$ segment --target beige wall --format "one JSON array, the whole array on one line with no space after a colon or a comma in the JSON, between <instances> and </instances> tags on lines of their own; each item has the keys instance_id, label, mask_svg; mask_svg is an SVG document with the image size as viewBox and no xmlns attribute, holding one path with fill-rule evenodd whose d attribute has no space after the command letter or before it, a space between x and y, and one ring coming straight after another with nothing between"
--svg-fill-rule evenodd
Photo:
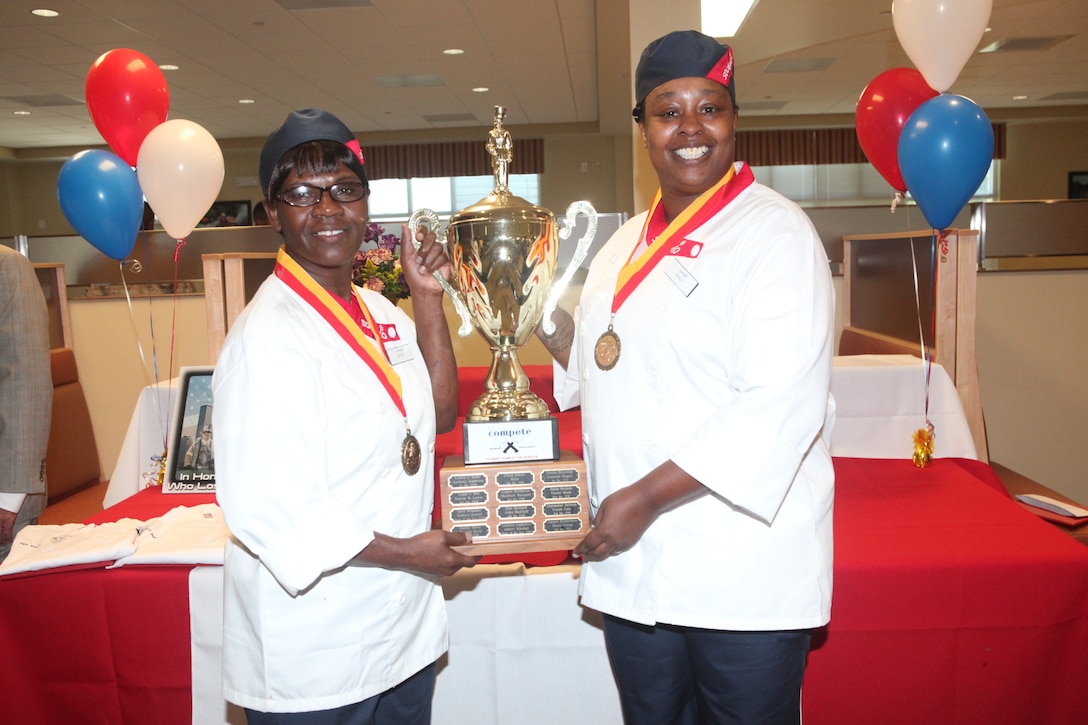
<instances>
[{"instance_id":1,"label":"beige wall","mask_svg":"<svg viewBox=\"0 0 1088 725\"><path fill-rule=\"evenodd\" d=\"M15 177L18 172L18 164L0 160L0 200L0 230L14 230L13 217L18 200L12 192ZM15 233L10 231L2 231L3 236L9 236Z\"/></svg>"},{"instance_id":2,"label":"beige wall","mask_svg":"<svg viewBox=\"0 0 1088 725\"><path fill-rule=\"evenodd\" d=\"M127 427L141 390L147 385L175 377L180 366L209 364L206 318L203 295L176 298L134 299L131 309L125 299L94 299L70 300L69 306L75 356L91 417L104 479L111 477ZM169 431L163 430L164 444Z\"/></svg>"},{"instance_id":3,"label":"beige wall","mask_svg":"<svg viewBox=\"0 0 1088 725\"><path fill-rule=\"evenodd\" d=\"M557 216L562 215L571 202L584 199L590 202L598 212L611 212L620 210L617 204L616 187L612 182L616 172L615 148L611 138L600 136L583 135L579 136L567 136L551 139L545 144L545 173L541 181L541 204L554 212Z\"/></svg>"},{"instance_id":4,"label":"beige wall","mask_svg":"<svg viewBox=\"0 0 1088 725\"><path fill-rule=\"evenodd\" d=\"M1088 437L1088 387L1084 374L1088 353L1088 270L1070 271L998 273L981 274L978 279L977 354L981 395L986 422L991 459L1048 485L1088 505L1088 467L1083 456Z\"/></svg>"},{"instance_id":5,"label":"beige wall","mask_svg":"<svg viewBox=\"0 0 1088 725\"><path fill-rule=\"evenodd\" d=\"M1068 172L1088 171L1088 120L1074 120L1007 124L1007 158L1001 163L1000 198L1006 200L1066 199L1067 194Z\"/></svg>"},{"instance_id":6,"label":"beige wall","mask_svg":"<svg viewBox=\"0 0 1088 725\"><path fill-rule=\"evenodd\" d=\"M983 403L989 431L991 458L1088 503L1088 479L1080 453L1088 434L1084 386L1077 366L1088 357L1088 331L1082 310L1088 309L1088 272L981 273L979 281L978 355ZM77 357L90 404L105 475L110 475L139 390L152 378L139 361L141 354L150 361L153 347L160 366L159 379L168 379L169 337L175 337L174 366L208 363L202 297L178 299L176 324L172 299L137 300L133 320L125 303L115 300L72 301L72 321ZM620 130L607 136L576 127L549 136L538 128L527 131L545 136L546 173L541 185L544 205L560 212L574 199L589 198L600 211L634 211L632 178L638 178L642 142ZM1000 195L1006 199L1065 198L1067 172L1088 169L1088 120L1008 122L1008 157L1001 166ZM0 158L0 236L72 233L56 201L56 177L65 157L78 149L26 159ZM258 188L237 185L238 178L253 177L260 140L223 143L226 173L221 199L259 199ZM461 365L485 364L490 357L485 344L477 335L455 342ZM525 349L522 359L527 365L547 358L535 341ZM157 340L151 341L149 315L154 315ZM45 229L38 231L38 219L45 220ZM630 128L613 122L614 129Z\"/></svg>"},{"instance_id":7,"label":"beige wall","mask_svg":"<svg viewBox=\"0 0 1088 725\"><path fill-rule=\"evenodd\" d=\"M572 200L589 199L600 212L622 211L631 214L644 209L657 185L634 127L615 123L609 134L580 129L548 135L546 128L513 129L517 132L545 138L545 175L542 181L542 205L560 213ZM1068 172L1088 170L1088 119L1009 121L1007 127L1007 158L1002 162L999 183L1000 198L1007 200L1048 199L1066 198ZM75 233L60 210L55 183L64 160L77 150L64 150L66 155L40 159L0 159L0 191L6 203L0 204L0 236L27 235L63 235ZM247 199L255 203L261 199L260 187L245 184L255 177L261 139L222 142L226 175L218 199ZM404 139L379 137L363 139L364 143L394 142ZM434 135L423 140L438 140L446 135ZM747 126L757 126L751 118ZM460 135L471 137L471 130Z\"/></svg>"},{"instance_id":8,"label":"beige wall","mask_svg":"<svg viewBox=\"0 0 1088 725\"><path fill-rule=\"evenodd\" d=\"M629 160L622 158L627 141L592 131L562 128L558 134L545 138L544 156L546 173L541 185L542 205L561 214L572 201L588 199L599 212L631 211L629 201L626 208L621 208L617 193L629 192L630 186L616 183L615 178L629 171ZM62 149L45 158L23 159L0 159L0 195L5 200L0 206L0 237L21 236L59 236L75 234L60 208L57 193L57 178L65 160L79 150ZM217 199L222 200L248 200L255 205L262 197L260 186L255 184L260 147L263 139L228 140L221 143L224 159L224 182ZM545 136L543 128L515 128L511 131L527 138ZM362 143L394 142L380 137L364 138ZM470 140L481 135L479 130L469 129L463 134ZM423 141L441 140L444 135L428 136ZM483 154L485 137L479 138Z\"/></svg>"},{"instance_id":9,"label":"beige wall","mask_svg":"<svg viewBox=\"0 0 1088 725\"><path fill-rule=\"evenodd\" d=\"M74 233L60 209L57 192L57 179L63 163L62 159L35 161L5 162L8 172L5 176L11 209L9 227L0 230L0 235L9 236L18 234L30 236L65 235Z\"/></svg>"}]
</instances>

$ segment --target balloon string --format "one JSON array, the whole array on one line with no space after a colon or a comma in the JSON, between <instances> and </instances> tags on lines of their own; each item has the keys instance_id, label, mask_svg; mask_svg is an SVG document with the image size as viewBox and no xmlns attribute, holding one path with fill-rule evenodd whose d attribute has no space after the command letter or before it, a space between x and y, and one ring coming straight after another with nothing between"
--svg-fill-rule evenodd
<instances>
[{"instance_id":1,"label":"balloon string","mask_svg":"<svg viewBox=\"0 0 1088 725\"><path fill-rule=\"evenodd\" d=\"M174 252L173 257L174 268L173 273L173 288L172 301L173 305L171 326L170 343L169 374L173 377L173 361L175 348L176 334L176 318L178 302L178 292L179 258L181 249L186 245L186 239L178 239Z\"/></svg>"},{"instance_id":2,"label":"balloon string","mask_svg":"<svg viewBox=\"0 0 1088 725\"><path fill-rule=\"evenodd\" d=\"M943 231L934 230L935 243L931 243L931 300L930 335L931 346L926 349L931 351L937 344L936 334L937 330L938 306L937 302L939 265L938 248L946 249L947 241ZM927 424L931 426L928 418L932 357L932 352L926 357L926 405L925 409Z\"/></svg>"},{"instance_id":3,"label":"balloon string","mask_svg":"<svg viewBox=\"0 0 1088 725\"><path fill-rule=\"evenodd\" d=\"M152 348L152 370L154 385L157 391L162 382L159 369L157 337L155 327L153 309L153 297L149 293L147 297L148 305L148 315L150 335ZM155 403L157 418L163 443L162 447L164 460L168 436L168 418L162 410L157 392L153 397ZM145 236L145 246L144 251L148 269L150 269L150 246L147 242L148 236ZM173 411L173 396L168 393L167 409Z\"/></svg>"},{"instance_id":4,"label":"balloon string","mask_svg":"<svg viewBox=\"0 0 1088 725\"><path fill-rule=\"evenodd\" d=\"M911 246L913 278L916 301L916 315L918 324L920 343L920 351L923 362L924 412L927 427L931 426L928 416L930 397L930 388L932 357L930 347L926 344L921 309L919 274L913 238ZM933 290L936 291L936 233L934 230L931 245L931 258L933 273ZM935 323L936 315L934 303L931 318L931 339Z\"/></svg>"},{"instance_id":5,"label":"balloon string","mask_svg":"<svg viewBox=\"0 0 1088 725\"><path fill-rule=\"evenodd\" d=\"M154 382L157 388L157 377L152 381L148 371L148 364L147 359L136 322L135 313L130 291L124 272L125 261L123 259L120 263L120 274L126 302L129 312L131 324L141 363L141 367L145 381L149 384ZM162 425L163 419L160 400L158 395L153 395L152 399L156 412L156 419L159 423L165 448L167 434ZM142 267L138 259L130 260L133 273L139 273ZM149 322L152 328L152 351L154 352L153 315L151 315L150 300L149 295Z\"/></svg>"},{"instance_id":6,"label":"balloon string","mask_svg":"<svg viewBox=\"0 0 1088 725\"><path fill-rule=\"evenodd\" d=\"M893 198L890 209L892 214L894 214L898 206L904 199L903 193L897 190Z\"/></svg>"},{"instance_id":7,"label":"balloon string","mask_svg":"<svg viewBox=\"0 0 1088 725\"><path fill-rule=\"evenodd\" d=\"M916 316L918 324L920 345L920 352L923 363L924 409L927 427L931 426L928 417L931 373L931 356L929 346L926 345L924 336L920 300L920 293L918 271L913 238L911 238L912 267L914 278L914 289L916 300ZM933 273L933 314L931 318L931 338L935 336L936 304L936 277L937 271L935 254L936 250L935 244L931 244L931 261ZM907 210L908 220L907 229L910 230L912 226L912 207L908 205ZM897 197L902 198L897 191Z\"/></svg>"}]
</instances>

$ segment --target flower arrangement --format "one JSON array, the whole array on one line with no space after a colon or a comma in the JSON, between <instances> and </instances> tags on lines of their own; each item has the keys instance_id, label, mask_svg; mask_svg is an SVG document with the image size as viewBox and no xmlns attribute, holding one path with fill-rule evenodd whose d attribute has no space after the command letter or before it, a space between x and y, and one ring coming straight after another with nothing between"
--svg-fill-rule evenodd
<instances>
[{"instance_id":1,"label":"flower arrangement","mask_svg":"<svg viewBox=\"0 0 1088 725\"><path fill-rule=\"evenodd\" d=\"M367 228L364 238L364 245L372 243L373 247L360 249L353 258L353 279L355 284L381 293L395 305L399 300L408 298L410 294L401 266L399 250L400 246L400 239L398 235L386 232L382 225L372 222Z\"/></svg>"}]
</instances>

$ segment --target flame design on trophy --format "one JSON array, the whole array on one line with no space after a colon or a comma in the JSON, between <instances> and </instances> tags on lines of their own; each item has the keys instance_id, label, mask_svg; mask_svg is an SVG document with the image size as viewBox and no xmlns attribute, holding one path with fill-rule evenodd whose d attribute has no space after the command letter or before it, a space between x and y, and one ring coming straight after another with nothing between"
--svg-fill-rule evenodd
<instances>
[{"instance_id":1,"label":"flame design on trophy","mask_svg":"<svg viewBox=\"0 0 1088 725\"><path fill-rule=\"evenodd\" d=\"M462 322L458 332L463 338L471 332L470 320L491 346L493 356L483 395L472 404L466 416L467 422L529 420L551 417L545 401L529 390L528 380L517 357L517 350L526 343L542 319L546 333L555 330L550 318L561 294L588 251L596 230L596 210L586 201L573 202L559 225L553 213L509 193L508 174L513 156L513 140L503 124L507 109L496 105L494 125L488 134L487 149L491 156L495 182L494 191L479 202L452 215L445 231L439 228L437 213L425 208L414 212L409 221L413 239L418 225L425 221L443 243L452 244L451 253L458 290L440 277L444 289L451 297ZM588 216L587 228L563 277L554 284L560 242L569 236L579 213Z\"/></svg>"}]
</instances>

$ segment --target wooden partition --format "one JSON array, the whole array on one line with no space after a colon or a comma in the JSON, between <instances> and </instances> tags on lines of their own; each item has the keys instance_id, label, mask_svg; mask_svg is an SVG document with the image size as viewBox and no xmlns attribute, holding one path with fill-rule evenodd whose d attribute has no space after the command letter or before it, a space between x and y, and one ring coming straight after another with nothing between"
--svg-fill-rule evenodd
<instances>
[{"instance_id":1,"label":"wooden partition","mask_svg":"<svg viewBox=\"0 0 1088 725\"><path fill-rule=\"evenodd\" d=\"M265 278L272 272L277 253L253 252L233 252L217 254L202 254L202 260L210 358L214 364L222 347L227 332Z\"/></svg>"},{"instance_id":2,"label":"wooden partition","mask_svg":"<svg viewBox=\"0 0 1088 725\"><path fill-rule=\"evenodd\" d=\"M843 236L843 327L839 354L883 354L906 353L922 357L924 353L943 366L956 385L980 459L989 460L975 352L976 294L978 258L978 231L952 229L936 239L930 230L902 233Z\"/></svg>"},{"instance_id":3,"label":"wooden partition","mask_svg":"<svg viewBox=\"0 0 1088 725\"><path fill-rule=\"evenodd\" d=\"M52 263L37 263L33 265L46 301L49 323L50 347L55 349L72 347L72 336L64 265Z\"/></svg>"}]
</instances>

